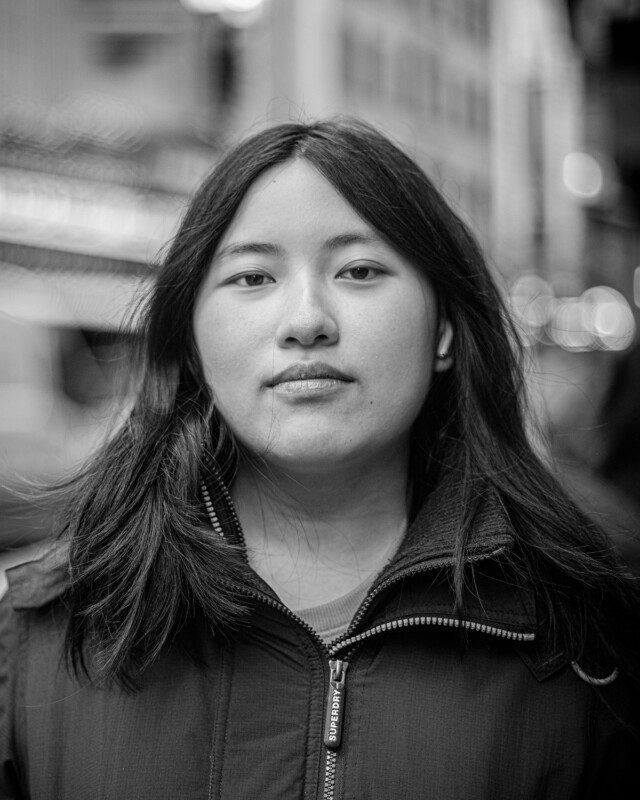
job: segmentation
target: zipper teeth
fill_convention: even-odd
[[[203,500],[207,514],[214,532],[224,538],[224,533],[214,508],[210,493],[203,480],[201,483],[201,491],[203,496]]]
[[[245,546],[242,530],[231,496],[226,486],[218,475],[219,485],[220,489],[226,504],[228,513],[230,513],[235,530],[237,536],[242,543],[243,547]]]
[[[504,628],[457,618],[431,615],[410,617],[380,624],[368,629],[360,634],[351,637],[331,646],[329,655],[335,655],[340,649],[351,646],[382,632],[390,630],[413,626],[428,626],[432,625],[445,627],[462,628],[473,631],[484,633],[511,640],[524,641],[532,641],[536,638],[533,632],[527,633],[511,631]]]
[[[240,543],[246,558],[246,546],[242,529],[233,503],[228,489],[225,483],[222,479],[218,468],[213,459],[208,454],[205,456],[208,467],[214,474],[217,480],[217,487],[224,499],[227,511],[231,517],[235,535]],[[214,529],[224,537],[224,533],[219,521],[208,489],[204,480],[201,480],[201,488],[205,500],[205,504],[212,526],[216,521],[220,530]]]
[[[323,791],[323,800],[333,800],[335,788],[335,776],[337,751],[327,749],[326,753],[325,770],[325,775]]]

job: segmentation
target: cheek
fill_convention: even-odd
[[[369,346],[369,363],[375,368],[377,403],[390,414],[413,422],[425,400],[432,379],[436,322],[430,308],[423,304],[408,303],[403,305],[398,305],[392,317],[388,315],[379,319],[376,336],[371,338]]]
[[[425,302],[398,304],[393,313],[380,314],[371,329],[372,333],[371,339],[375,344],[373,349],[385,363],[386,369],[390,375],[399,373],[412,382],[420,382],[421,377],[429,374],[432,367],[435,339],[435,317]]]
[[[246,364],[247,357],[251,350],[251,343],[248,335],[250,331],[245,323],[232,315],[222,305],[206,301],[202,306],[198,307],[194,319],[194,333],[205,376],[213,388],[217,383],[218,387],[228,384],[229,378],[240,373],[242,365]]]

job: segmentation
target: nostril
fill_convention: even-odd
[[[325,333],[306,335],[298,333],[294,335],[290,335],[286,337],[285,341],[294,344],[298,344],[309,345],[327,343],[331,341],[331,337]]]

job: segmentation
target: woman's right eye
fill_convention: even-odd
[[[239,285],[249,287],[259,287],[269,283],[275,282],[272,277],[264,273],[246,273],[237,277],[232,281]]]

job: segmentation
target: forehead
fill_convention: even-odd
[[[359,233],[364,237],[379,239],[378,234],[362,219],[358,213],[319,171],[302,157],[270,168],[256,179],[249,189],[219,244],[218,252],[237,240],[268,240],[284,237],[293,241],[303,236],[315,235],[318,239],[334,237],[344,232]]]

